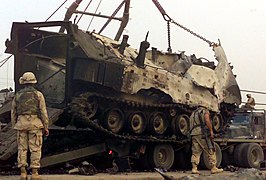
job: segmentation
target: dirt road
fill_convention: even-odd
[[[104,179],[113,180],[161,180],[165,179],[162,176],[155,172],[143,172],[139,173],[123,173],[112,175],[105,173],[100,173],[92,176],[72,175],[42,175],[43,180],[106,180]],[[167,175],[174,177],[176,179],[189,175],[191,175],[189,171],[185,172],[167,172]],[[227,171],[219,174],[211,175],[214,177],[212,179],[218,179],[228,177],[234,173],[228,172]],[[18,180],[20,176],[0,176],[0,180]],[[210,171],[201,171],[201,173],[200,177],[203,179],[210,179],[210,176]],[[266,171],[263,172],[266,173]]]
[[[213,179],[218,180],[238,180],[243,179],[241,180],[247,179],[262,180],[266,179],[266,170],[262,171],[260,171],[256,169],[241,169],[238,171],[233,173],[233,172],[226,171],[218,174],[211,174],[210,171],[205,170],[201,170],[201,175],[191,175],[191,171],[187,171],[167,172],[166,174],[174,179],[177,179],[188,176],[193,176],[193,177],[183,179],[211,180]],[[164,179],[159,173],[155,172],[143,172],[137,173],[134,172],[130,173],[120,173],[112,175],[113,174],[104,173],[100,173],[90,176],[79,175],[73,174],[61,174],[45,175],[41,175],[43,180],[106,180],[104,179],[113,180],[162,180]],[[3,180],[15,180],[19,179],[19,175],[1,176],[0,174],[0,179]],[[30,179],[30,175],[28,175],[28,179]]]

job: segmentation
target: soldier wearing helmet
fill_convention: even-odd
[[[247,100],[247,101],[243,107],[241,108],[248,109],[254,109],[255,105],[255,99],[250,95],[252,94],[248,94],[246,95],[248,99]]]
[[[223,171],[223,169],[220,169],[216,167],[216,157],[215,148],[213,143],[213,139],[214,137],[212,125],[210,117],[210,113],[208,109],[206,104],[203,104],[198,107],[192,114],[190,118],[190,134],[192,142],[192,154],[191,158],[192,168],[192,173],[195,174],[200,174],[200,173],[197,168],[198,165],[200,161],[200,159],[202,152],[206,153],[207,157],[208,157],[209,163],[211,166],[211,173],[218,173]]]
[[[32,72],[25,72],[19,79],[19,83],[24,86],[21,90],[17,92],[12,102],[11,117],[12,126],[17,132],[18,156],[17,158],[18,162],[18,166],[21,171],[21,180],[27,180],[27,174],[26,167],[28,166],[27,161],[27,152],[29,148],[31,154],[30,159],[30,167],[32,170],[32,180],[40,180],[41,178],[38,173],[38,169],[40,168],[40,164],[42,143],[43,139],[42,140],[43,132],[45,136],[49,136],[48,123],[48,118],[45,101],[43,94],[39,91],[34,88],[34,84],[36,84],[37,80],[35,76]]]

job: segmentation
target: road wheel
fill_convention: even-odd
[[[260,168],[260,164],[264,159],[264,154],[262,149],[260,145],[256,143],[247,143],[243,150],[243,154],[242,159],[243,157],[243,163],[245,167],[252,168]]]
[[[129,125],[132,132],[136,134],[140,134],[144,132],[146,128],[147,123],[145,115],[141,112],[139,111],[138,111],[131,113],[129,116]]]
[[[153,133],[160,135],[161,135],[166,131],[168,127],[168,123],[166,118],[163,113],[159,112],[156,112],[152,113],[150,118],[149,121],[149,127]]]
[[[247,147],[248,143],[242,143],[237,145],[236,144],[234,151],[234,161],[236,165],[236,166],[240,167],[244,167],[245,166],[243,162],[243,157],[242,157],[244,152],[243,151],[246,145]]]
[[[91,97],[92,98],[88,98],[88,100],[85,105],[84,111],[85,111],[88,118],[94,118],[97,113],[99,105],[98,107],[98,103],[96,99]]]
[[[114,133],[116,133],[120,132],[123,127],[124,121],[124,116],[121,110],[117,108],[113,108],[108,111],[107,112],[105,115],[104,121],[105,127]]]
[[[200,167],[204,169],[211,169],[212,167],[210,163],[209,162],[208,157],[205,151],[203,151],[200,162]],[[214,142],[214,144],[216,151],[215,150],[216,156],[216,167],[219,167],[221,163],[222,159],[222,153],[220,148],[218,144]]]
[[[152,168],[161,168],[167,170],[169,170],[172,166],[174,162],[174,151],[172,146],[167,144],[158,144],[160,145],[155,145],[150,154],[149,155],[150,164]]]
[[[215,114],[212,119],[212,124],[214,132],[216,132],[217,133],[218,131],[219,133],[222,128],[222,122],[220,117],[216,114]]]
[[[173,118],[171,123],[171,127],[172,131],[174,134],[187,135],[187,134],[189,131],[189,117],[187,115],[183,114]]]
[[[177,115],[177,109],[175,108],[170,108],[168,111],[168,112],[171,118],[172,117],[173,117]]]

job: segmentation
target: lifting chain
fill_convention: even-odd
[[[171,48],[170,45],[170,25],[168,25],[168,24],[172,23],[176,25],[186,31],[202,40],[206,42],[211,46],[215,43],[208,40],[202,36],[194,32],[188,28],[187,28],[184,26],[174,21],[166,12],[157,0],[152,0],[155,5],[162,15],[165,21],[167,21],[168,30],[168,45],[169,45],[168,49]]]
[[[167,21],[167,26],[168,40],[168,47],[167,51],[170,53],[172,53],[171,43],[171,39],[170,28],[170,21]]]

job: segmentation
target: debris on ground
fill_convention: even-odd
[[[229,177],[229,178],[237,180],[237,179],[240,180],[238,179],[245,180],[265,180],[266,178],[266,174],[262,173],[260,170],[253,168],[249,168],[251,169],[241,169],[234,174]]]
[[[265,180],[266,178],[266,174],[257,169],[251,168],[249,169],[240,169],[233,174],[227,177],[221,177],[216,175],[206,174],[196,175],[192,175],[184,176],[178,179],[179,180],[214,180],[212,179],[219,180],[240,180],[238,179],[245,180]]]
[[[114,174],[118,173],[119,169],[118,165],[113,161],[112,163],[113,167],[111,168],[106,169],[106,171],[110,174]]]
[[[97,174],[97,170],[92,164],[87,162],[88,161],[84,161],[79,167],[71,169],[70,171],[69,169],[69,174],[73,174],[88,175],[92,175]]]
[[[227,165],[224,169],[224,171],[228,171],[233,172],[237,171],[241,168],[237,167],[236,167],[232,165]]]
[[[165,180],[175,180],[175,178],[171,176],[166,174],[165,172],[166,171],[158,168],[154,168],[156,172],[158,172],[164,179]]]

